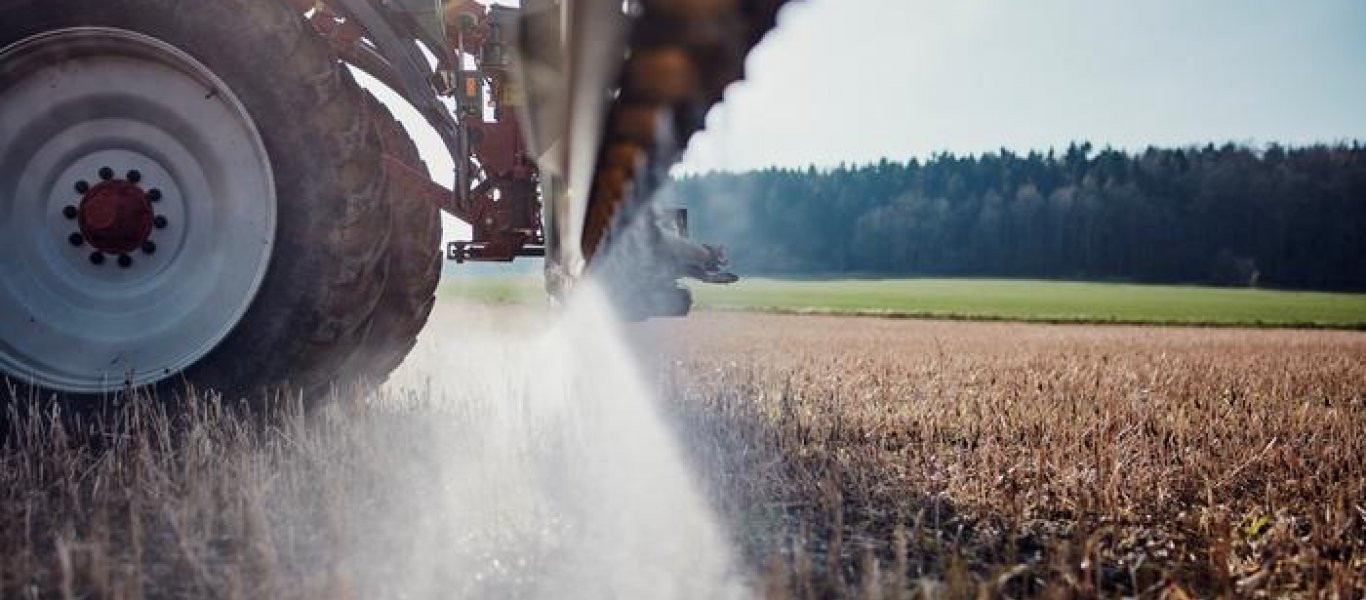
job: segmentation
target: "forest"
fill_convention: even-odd
[[[1226,145],[1129,152],[1075,142],[1063,151],[1013,153],[1007,150],[978,156],[937,155],[929,159],[821,169],[773,169],[743,173],[710,173],[678,177],[664,193],[664,204],[689,207],[692,236],[726,246],[734,269],[741,274],[798,277],[860,276],[875,277],[936,276],[1032,278],[1191,284],[1352,291],[1366,291],[1366,148],[1354,143],[1303,147]]]

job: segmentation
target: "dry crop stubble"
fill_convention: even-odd
[[[117,598],[738,598],[747,596],[746,578],[685,461],[686,454],[664,422],[600,295],[587,289],[553,319],[542,313],[463,307],[434,316],[434,328],[390,385],[340,391],[328,406],[309,412],[287,397],[263,403],[270,412],[263,415],[223,405],[212,393],[194,394],[183,403],[134,397],[123,410],[75,423],[46,409],[11,415],[0,428],[0,597]]]
[[[1366,593],[1366,336],[1361,333],[1062,326],[716,314],[703,314],[685,323],[652,324],[647,336],[679,341],[656,365],[671,383],[665,386],[734,528],[746,535],[752,560],[768,564],[768,585],[777,595],[898,597],[906,589],[952,595],[1002,591],[1011,595],[1219,594],[1360,597]]]
[[[1366,589],[1366,336],[1361,333],[1056,326],[702,313],[687,320],[655,322],[633,328],[695,469],[706,479],[704,492],[742,552],[758,593],[773,598],[963,596],[1002,591],[1013,596],[1247,596],[1362,597]],[[444,498],[432,473],[463,474],[450,457],[482,446],[479,404],[459,401],[436,413],[424,408],[440,390],[420,369],[400,375],[399,391],[378,399],[372,390],[307,419],[286,401],[268,428],[200,397],[183,413],[167,414],[147,404],[102,427],[98,445],[76,444],[55,422],[38,420],[8,432],[0,457],[0,594],[6,597],[367,597],[425,582],[427,565],[412,561],[413,533],[459,536],[459,527],[433,529],[423,513]],[[524,308],[465,307],[486,330],[461,330],[466,337],[536,331],[547,321]],[[450,591],[472,582],[454,572],[430,589]]]

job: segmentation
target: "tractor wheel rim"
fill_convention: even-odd
[[[0,369],[11,378],[70,393],[100,393],[156,383],[188,368],[218,346],[245,315],[268,269],[276,228],[276,196],[269,158],[252,118],[228,86],[203,64],[169,44],[129,30],[77,27],[36,35],[0,50],[0,300]]]

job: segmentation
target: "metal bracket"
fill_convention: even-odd
[[[468,262],[512,262],[516,258],[546,258],[546,247],[542,245],[522,245],[517,247],[515,251],[510,253],[506,248],[499,247],[497,243],[462,241],[448,242],[446,250],[446,259],[461,264]]]

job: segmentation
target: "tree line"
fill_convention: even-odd
[[[689,207],[692,232],[700,239],[725,245],[737,271],[749,275],[814,276],[838,275],[1019,277],[1366,291],[1366,149],[1355,143],[1329,146],[1252,148],[1230,144],[1200,148],[1150,149],[1137,153],[1073,143],[1064,151],[1019,155],[1006,150],[979,156],[938,155],[928,159],[823,169],[774,169],[744,173],[715,173],[677,178],[664,192],[664,203]]]

